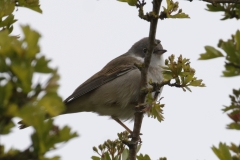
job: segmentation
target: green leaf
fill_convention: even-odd
[[[229,149],[235,153],[237,154],[240,153],[240,147],[237,147],[239,146],[233,143],[232,142],[230,147],[229,145]]]
[[[216,148],[214,145],[212,148],[213,151],[220,160],[232,160],[232,159],[228,146],[224,143],[220,143],[219,146],[219,148]]]
[[[163,113],[163,109],[162,109],[164,106],[164,104],[160,104],[160,103],[153,102],[151,108],[149,105],[150,109],[151,110],[147,111],[148,115],[148,117],[151,117],[155,119],[156,117],[158,121],[161,122],[164,120]]]
[[[239,106],[231,105],[229,106],[223,106],[226,107],[221,110],[225,112],[226,112],[230,110],[237,109],[239,108]]]
[[[6,107],[10,100],[10,98],[12,95],[12,87],[13,89],[12,83],[8,81],[6,85],[2,86],[0,84],[0,108],[2,107]]]
[[[125,148],[122,153],[122,160],[127,160],[129,155],[129,150]]]
[[[68,141],[73,138],[78,137],[78,134],[75,132],[71,132],[71,128],[67,126],[65,126],[61,129],[60,129],[59,133],[59,137],[58,142],[61,142]]]
[[[45,92],[46,91],[49,93],[53,92],[53,93],[57,92],[58,86],[59,88],[58,81],[60,78],[61,77],[57,74],[57,70],[56,69],[53,73],[52,77],[49,79],[45,88]]]
[[[240,51],[240,30],[237,30],[235,37],[236,41],[236,50]]]
[[[15,19],[14,21],[14,16],[15,15],[12,14],[8,15],[6,19],[5,19],[1,22],[0,23],[0,27],[7,27],[11,25],[17,21]]]
[[[141,155],[137,156],[137,160],[151,160],[149,156],[147,154],[143,156],[143,154],[139,154]]]
[[[110,156],[108,152],[106,152],[105,151],[103,160],[111,160]]]
[[[240,130],[240,124],[236,123],[231,123],[227,125],[227,129],[231,129]]]
[[[223,57],[223,54],[218,50],[211,46],[205,46],[206,53],[200,54],[200,56],[199,60],[205,60],[219,57]]]
[[[240,65],[240,52],[237,52],[234,42],[235,41],[230,40],[226,41],[228,42],[222,43],[221,47],[227,54],[227,55],[226,59],[231,62],[235,63],[239,63]]]
[[[205,10],[212,12],[221,12],[225,13],[223,14],[223,18],[220,20],[223,20],[235,18],[238,20],[240,17],[240,6],[239,4],[225,3],[216,3],[212,4],[208,4],[207,6],[207,9]]]
[[[121,2],[126,2],[131,6],[136,6],[137,2],[137,0],[117,0]]]
[[[100,160],[102,159],[96,156],[92,156],[92,158],[91,156],[92,160]]]
[[[22,119],[26,125],[33,126],[35,127],[38,132],[42,131],[44,126],[45,114],[44,110],[38,106],[34,105],[30,103],[31,104],[26,105],[22,107],[21,108],[16,115],[17,116],[21,118],[22,118]]]
[[[0,121],[0,135],[9,134],[10,133],[12,128],[15,126],[13,122],[12,121],[11,119],[6,125],[4,122],[5,121]],[[3,118],[5,118],[4,116]]]
[[[8,35],[10,33],[6,30],[2,31],[0,33],[0,55],[6,56],[7,54],[8,56],[12,54],[11,39]]]
[[[9,15],[14,11],[15,5],[15,1],[7,0],[0,0],[0,19],[5,16]]]
[[[35,57],[36,54],[40,52],[40,47],[38,45],[38,41],[41,36],[39,33],[33,30],[31,30],[29,26],[21,26],[25,36],[24,38],[24,42],[26,42],[26,57],[32,58]]]
[[[40,13],[42,13],[42,11],[40,7],[39,0],[18,0],[19,6],[20,7],[25,7]]]
[[[26,59],[20,59],[16,57],[17,58],[12,59],[12,65],[10,67],[13,72],[17,77],[19,81],[20,86],[23,90],[23,92],[27,93],[31,91],[32,80],[33,72],[33,68],[31,66],[31,61]]]
[[[46,112],[52,116],[56,116],[63,112],[65,108],[61,98],[55,93],[48,93],[42,97],[39,101],[38,105],[44,108],[45,108]]]
[[[163,72],[164,80],[166,81],[170,80],[174,78],[172,72],[170,71],[164,70]]]
[[[0,72],[7,72],[9,69],[7,63],[6,65],[5,57],[1,56],[0,57]]]
[[[236,76],[240,75],[240,69],[238,69],[233,66],[229,65],[225,65],[225,69],[227,70],[223,71],[223,76],[225,77],[229,77]]]
[[[209,4],[207,4],[207,9],[205,10],[209,11],[214,12],[224,11],[225,10],[224,7],[218,4],[213,4],[215,5]]]
[[[60,160],[60,157],[59,156],[55,156],[51,158],[43,158],[43,160]]]
[[[201,82],[204,80],[199,79],[201,80],[196,80],[192,81],[186,85],[190,86],[196,86],[205,87],[205,85]]]
[[[168,18],[190,18],[188,14],[183,13],[180,13],[172,15],[167,14],[168,16]]]
[[[34,68],[35,71],[41,73],[51,73],[53,70],[48,66],[48,62],[49,64],[50,60],[48,60],[44,57],[46,56],[42,56],[36,59],[36,64]]]

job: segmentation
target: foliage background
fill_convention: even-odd
[[[232,88],[239,87],[239,77],[231,78],[220,78],[224,59],[218,59],[206,61],[197,61],[200,53],[204,53],[204,45],[216,46],[220,38],[224,40],[229,39],[231,34],[235,33],[239,26],[239,22],[235,20],[220,21],[221,13],[211,13],[204,10],[205,6],[205,2],[194,2],[180,1],[180,5],[184,12],[190,15],[191,19],[182,19],[178,20],[168,19],[159,23],[157,35],[169,55],[173,53],[177,55],[182,54],[186,57],[191,58],[192,65],[197,71],[197,77],[203,78],[207,88],[193,88],[193,93],[184,92],[179,89],[165,87],[162,96],[164,96],[162,103],[166,104],[164,109],[165,121],[161,124],[155,120],[148,118],[144,119],[142,130],[144,134],[142,137],[144,144],[140,152],[149,154],[154,159],[165,156],[169,159],[218,159],[210,149],[213,144],[217,146],[220,141],[225,142],[229,142],[239,140],[237,131],[227,131],[224,127],[230,120],[221,110],[223,105],[231,104],[228,95],[232,92]],[[60,95],[65,98],[80,84],[106,64],[111,59],[127,51],[133,43],[143,37],[148,35],[149,24],[137,18],[137,10],[133,7],[126,6],[127,4],[110,0],[106,1],[83,1],[73,0],[69,1],[65,0],[59,1],[54,0],[50,1],[41,1],[42,15],[20,7],[15,14],[19,21],[15,25],[15,30],[13,34],[18,35],[20,32],[19,24],[30,24],[35,29],[41,33],[42,37],[40,41],[42,53],[47,55],[47,57],[53,59],[51,65],[59,68],[59,72],[61,77],[60,84]],[[81,159],[89,159],[93,155],[92,146],[99,144],[109,138],[114,139],[117,132],[121,132],[122,128],[113,121],[109,121],[107,117],[99,117],[91,113],[80,113],[82,114],[67,115],[56,118],[56,121],[62,125],[68,124],[75,131],[77,130],[81,136],[55,152],[49,153],[52,155],[58,154],[62,155],[62,159],[76,159],[76,157],[81,157]],[[9,147],[24,148],[30,144],[28,137],[32,131],[31,128],[20,131],[15,127],[14,133],[9,136],[2,136],[0,141]],[[152,9],[150,3],[146,8]]]

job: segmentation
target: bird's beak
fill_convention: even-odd
[[[157,54],[162,54],[168,51],[164,49],[159,49],[161,50],[154,50],[154,52],[152,53]]]

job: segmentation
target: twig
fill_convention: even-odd
[[[147,52],[146,57],[145,57],[143,66],[141,69],[141,87],[139,88],[146,88],[147,86],[147,75],[150,62],[152,53],[155,46],[156,46],[155,41],[156,30],[157,30],[158,17],[162,0],[153,0],[153,5],[152,14],[158,16],[153,16],[150,21],[149,41],[148,51]],[[132,136],[131,145],[129,145],[129,159],[132,160],[136,160],[137,146],[139,139],[140,132],[142,123],[143,116],[143,112],[135,112],[134,127]],[[145,102],[145,98],[146,94],[145,92],[140,92],[139,98],[138,100],[138,104],[141,104]]]

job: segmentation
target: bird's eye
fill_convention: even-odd
[[[145,53],[147,53],[147,48],[144,48],[143,51]]]

